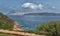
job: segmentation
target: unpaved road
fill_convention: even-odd
[[[44,35],[39,35],[31,33],[19,32],[14,31],[4,30],[0,30],[1,33],[5,33],[10,34],[19,35],[30,36],[46,36]]]

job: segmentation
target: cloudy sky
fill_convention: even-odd
[[[27,12],[51,12],[60,13],[60,0],[0,0],[0,11],[4,13],[7,13],[11,11],[12,10],[19,10],[22,11],[20,10]]]

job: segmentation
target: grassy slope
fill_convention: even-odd
[[[0,29],[12,30],[13,28],[13,24],[14,26],[13,22],[15,22],[7,16],[2,13],[0,13]]]
[[[0,29],[12,30],[13,28],[13,20],[11,19],[7,16],[2,13],[0,13]],[[4,34],[0,33],[0,36],[12,36],[14,35]]]

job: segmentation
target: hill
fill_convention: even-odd
[[[27,14],[23,14],[26,15],[36,15],[47,16],[60,16],[60,13],[29,13]]]
[[[10,15],[36,15],[47,16],[60,16],[60,13],[54,13],[50,12],[52,13],[44,12],[24,12],[24,11],[12,10],[13,11],[9,11],[11,12],[7,14]]]
[[[13,28],[13,23],[14,21],[7,16],[2,13],[0,13],[0,29],[6,29],[4,30],[8,29],[6,30],[12,30]]]

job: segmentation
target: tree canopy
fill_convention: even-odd
[[[60,36],[60,21],[55,20],[57,21],[53,20],[55,21],[43,22],[40,24],[36,26],[36,28],[35,32],[39,34],[47,34],[48,36],[48,34],[52,36]]]

